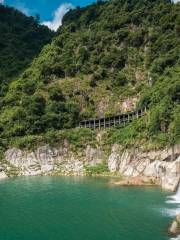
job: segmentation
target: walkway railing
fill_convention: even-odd
[[[92,119],[84,120],[79,123],[79,127],[82,128],[100,129],[103,128],[112,127],[110,126],[124,125],[127,123],[132,122],[132,121],[141,117],[145,115],[146,111],[146,108],[131,112],[129,112],[114,116],[102,118],[96,119]]]

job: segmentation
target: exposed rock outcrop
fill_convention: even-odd
[[[105,156],[104,157],[104,153],[101,149],[93,148],[89,146],[88,145],[85,151],[85,161],[87,161],[88,165],[93,166],[94,166],[101,163]]]
[[[136,177],[125,177],[119,181],[116,181],[118,180],[112,182],[113,185],[122,186],[153,186],[158,184],[159,183],[158,180],[152,177],[138,176]]]
[[[19,169],[19,175],[23,175],[27,176],[32,175],[37,175],[44,174],[42,175],[50,174],[53,172],[58,172],[58,171],[64,174],[73,174],[82,175],[84,171],[83,164],[83,162],[78,159],[74,156],[72,152],[69,151],[68,146],[65,146],[57,148],[51,148],[51,147],[47,145],[36,149],[38,150],[30,152],[28,151],[23,151],[15,148],[9,149],[5,154],[6,161],[9,162],[11,166],[14,166]]]
[[[107,161],[110,172],[118,174],[127,178],[142,179],[149,179],[157,183],[158,182],[164,189],[175,191],[180,179],[180,146],[175,146],[174,149],[167,149],[156,151],[143,151],[138,148],[125,149],[119,145],[114,145],[108,157],[101,147],[97,148],[93,148],[89,146],[85,149],[78,153],[71,152],[67,142],[64,145],[57,148],[54,148],[47,145],[39,148],[35,151],[24,151],[14,148],[8,150],[5,154],[6,161],[9,163],[8,170],[11,170],[11,167],[15,167],[18,172],[18,175],[39,175],[56,174],[60,173],[65,174],[81,175],[85,174],[85,165],[94,166]]]
[[[144,152],[141,150],[136,148],[134,149],[130,149],[124,150],[120,145],[113,145],[112,152],[108,160],[108,165],[111,172],[117,172],[126,177],[135,177],[139,176],[150,177],[155,180],[157,179],[162,187],[168,190],[175,191],[179,182],[180,178],[180,146],[175,146],[173,150],[171,149],[165,149],[161,151],[152,151]],[[172,162],[172,153],[175,159]]]
[[[44,174],[42,175],[50,174],[54,172],[57,173],[67,174],[84,175],[84,165],[94,166],[103,162],[104,157],[104,153],[102,150],[93,148],[89,146],[81,153],[74,153],[70,151],[67,144],[65,146],[61,146],[58,148],[53,148],[48,145],[40,147],[35,151],[30,152],[28,151],[23,151],[19,149],[13,148],[8,150],[5,154],[6,161],[12,166],[16,167],[19,171],[19,175],[23,175],[27,176],[32,175],[37,175]]]
[[[180,214],[178,214],[176,218],[172,223],[169,229],[170,236],[171,235],[173,235],[171,236],[176,237],[180,235]]]

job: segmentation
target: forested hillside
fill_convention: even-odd
[[[8,82],[12,79],[16,78],[20,72],[22,72],[31,62],[34,57],[37,56],[44,45],[50,42],[54,34],[46,27],[39,24],[39,20],[38,15],[36,18],[30,17],[25,16],[24,14],[13,8],[7,7],[1,4],[0,5],[0,90],[0,95],[3,95],[7,88]]]
[[[64,16],[63,23],[52,43],[45,46],[39,56],[23,74],[20,78],[10,84],[8,93],[1,100],[1,116],[0,121],[1,137],[7,144],[23,146],[34,141],[52,140],[57,141],[56,136],[60,137],[62,133],[58,131],[75,127],[80,119],[110,115],[140,107],[148,106],[148,115],[124,128],[107,130],[106,138],[110,143],[115,142],[127,144],[141,142],[142,144],[159,142],[163,145],[172,144],[179,141],[180,128],[179,124],[180,110],[179,101],[180,79],[180,61],[179,57],[180,43],[180,4],[175,4],[168,0],[113,0],[105,2],[100,1],[96,4],[83,8],[78,8],[70,11]],[[78,135],[83,140],[84,130],[78,130],[74,136],[70,131],[66,131],[70,140],[77,142]],[[86,131],[87,136],[91,139],[93,133]]]

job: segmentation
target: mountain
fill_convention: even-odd
[[[90,140],[93,134],[90,130],[79,130],[73,135],[71,130],[61,131],[77,126],[78,122],[85,118],[108,116],[137,108],[148,107],[148,114],[143,118],[134,122],[123,128],[113,128],[107,130],[106,139],[108,143],[116,142],[125,144],[144,144],[156,146],[163,146],[176,143],[180,138],[180,128],[179,123],[180,111],[179,100],[180,80],[179,54],[180,46],[180,29],[179,20],[180,4],[175,4],[168,0],[113,0],[111,1],[99,1],[95,4],[82,8],[71,10],[64,16],[62,25],[52,43],[45,46],[38,57],[34,59],[30,67],[18,78],[9,85],[9,89],[5,96],[0,98],[1,116],[0,120],[1,136],[6,145],[31,146],[36,143],[61,141],[64,137],[77,144],[79,136],[82,144],[84,134]]]
[[[0,4],[0,87],[1,89],[0,94],[2,95],[7,88],[7,85],[9,81],[17,77],[31,62],[34,57],[38,55],[42,48],[45,44],[49,43],[54,35],[48,28],[39,24],[39,20],[38,16],[35,18],[26,16],[22,13],[15,9]]]

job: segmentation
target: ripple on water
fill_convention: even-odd
[[[180,240],[180,236],[176,238],[170,238],[170,240]]]
[[[179,194],[176,194],[172,196],[168,196],[166,202],[166,203],[171,205],[173,208],[171,208],[167,209],[167,214],[168,212],[169,216],[177,216],[180,212],[180,199]]]

